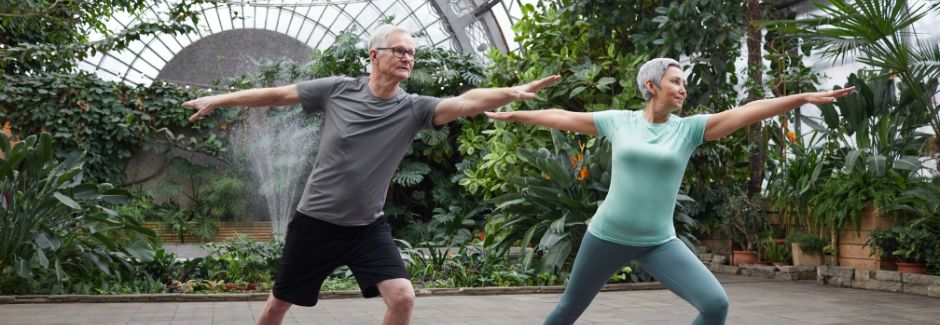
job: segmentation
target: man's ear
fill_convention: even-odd
[[[373,49],[370,49],[368,53],[369,59],[374,61],[375,60],[377,59],[377,50]]]

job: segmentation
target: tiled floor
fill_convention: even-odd
[[[812,282],[785,282],[726,275],[718,275],[732,301],[727,324],[940,324],[940,299],[919,296],[816,285]],[[264,302],[194,302],[188,303],[49,304],[0,305],[0,324],[13,325],[72,324],[76,325],[149,324],[172,325],[193,324],[220,325],[251,324]],[[559,299],[557,294],[531,295],[418,297],[412,324],[539,324]],[[689,324],[696,314],[694,309],[669,291],[664,290],[601,292],[577,324]],[[322,300],[316,308],[293,307],[283,324],[379,324],[386,309],[381,299],[351,299]]]

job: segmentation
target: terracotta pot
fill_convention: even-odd
[[[234,292],[234,291],[239,289],[238,285],[237,285],[233,283],[225,283],[223,289],[226,292]]]
[[[732,265],[751,264],[757,264],[758,260],[756,254],[752,251],[742,251],[734,250],[732,258]]]
[[[926,274],[926,264],[922,263],[908,263],[900,261],[896,263],[898,272],[910,273],[915,274]]]
[[[824,265],[823,256],[822,254],[817,252],[811,253],[804,252],[801,248],[799,244],[795,243],[791,243],[791,247],[793,262],[794,265]]]

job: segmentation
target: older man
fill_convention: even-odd
[[[323,111],[326,117],[316,161],[286,235],[283,259],[278,270],[273,290],[258,320],[258,324],[279,324],[291,305],[315,306],[321,284],[338,266],[347,265],[354,274],[364,297],[382,296],[388,308],[383,324],[408,324],[415,299],[414,290],[382,212],[386,193],[392,175],[419,130],[448,123],[461,116],[471,116],[518,100],[533,99],[536,91],[557,81],[558,75],[510,88],[475,89],[453,98],[442,99],[405,93],[398,85],[411,74],[414,61],[415,45],[410,32],[402,27],[386,25],[373,32],[369,47],[372,72],[367,78],[331,77],[280,87],[245,90],[228,94],[204,97],[186,102],[183,106],[199,110],[189,118],[194,121],[210,113],[217,107],[236,106],[256,107],[301,104],[305,111]]]

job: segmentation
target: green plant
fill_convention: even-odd
[[[253,283],[264,282],[272,280],[275,274],[282,255],[282,245],[276,241],[266,242],[257,242],[243,234],[228,238],[220,243],[208,243],[203,246],[210,252],[204,261],[207,279],[224,281],[228,283]]]
[[[809,201],[820,192],[832,175],[833,165],[830,155],[825,148],[817,148],[812,146],[813,140],[805,141],[801,138],[795,143],[787,147],[789,157],[783,156],[776,168],[771,169],[771,174],[768,178],[767,195],[771,202],[771,208],[780,215],[782,224],[791,227],[795,226],[809,228],[820,225],[814,221],[815,216]],[[820,229],[808,229],[815,232]]]
[[[779,264],[792,264],[792,252],[790,246],[778,242],[772,236],[768,236],[761,242],[764,249],[764,253],[763,255],[768,261]]]
[[[592,139],[588,144],[569,139],[553,128],[554,151],[543,147],[537,150],[519,149],[520,160],[535,168],[511,180],[519,192],[504,195],[493,200],[496,208],[489,222],[499,229],[486,241],[500,247],[508,247],[518,242],[524,247],[537,243],[536,249],[526,255],[524,265],[538,262],[538,269],[544,272],[557,272],[567,267],[587,227],[587,222],[593,215],[606,193],[610,180],[610,145],[605,139]]]
[[[936,243],[940,236],[938,236],[922,228],[910,226],[896,226],[886,230],[876,229],[871,232],[867,243],[870,247],[872,256],[876,254],[882,257],[888,257],[893,256],[898,258],[901,262],[916,263],[924,263],[928,262],[928,257],[935,258],[937,246]]]
[[[58,159],[62,160],[69,151],[86,151],[86,176],[101,181],[110,181],[116,184],[130,184],[141,180],[125,180],[125,164],[134,154],[143,149],[150,149],[167,153],[171,147],[217,155],[224,147],[214,135],[178,136],[167,130],[185,130],[206,131],[208,123],[192,124],[186,120],[188,110],[180,106],[186,98],[196,97],[197,92],[161,82],[155,82],[148,86],[133,87],[120,83],[105,81],[85,72],[66,75],[40,73],[26,77],[14,75],[4,75],[0,81],[0,123],[10,123],[14,134],[19,135],[39,133],[43,130],[51,130]],[[21,107],[31,107],[27,111]]]
[[[638,282],[632,277],[636,277],[636,275],[633,267],[629,266],[624,266],[619,270],[612,275],[608,281],[608,283],[615,283],[634,282]]]
[[[829,242],[826,238],[815,235],[797,232],[794,232],[787,236],[786,241],[791,244],[796,243],[804,253],[822,253],[825,246],[829,244]]]
[[[42,71],[67,71],[75,67],[76,63],[87,56],[125,48],[128,44],[145,36],[158,34],[177,35],[193,32],[200,16],[199,4],[215,4],[219,0],[189,0],[176,2],[159,12],[150,11],[155,2],[149,0],[104,0],[80,1],[24,0],[6,3],[1,7],[0,26],[4,32],[0,40],[4,51],[0,51],[0,68],[7,74],[25,74]],[[143,20],[118,32],[108,30],[112,26],[106,22],[118,13],[125,13],[131,16],[143,16],[150,13],[158,15],[152,19]],[[104,35],[103,39],[92,41],[95,33]]]
[[[827,3],[815,3],[814,6],[822,12],[807,19],[764,22],[772,29],[799,34],[820,50],[823,57],[832,61],[844,61],[850,54],[859,62],[868,66],[883,80],[895,76],[900,81],[902,90],[910,93],[909,101],[918,103],[919,111],[897,110],[901,114],[913,113],[928,121],[935,134],[940,134],[940,121],[937,104],[930,98],[936,93],[937,79],[940,74],[940,46],[934,41],[924,41],[908,31],[913,25],[940,7],[940,3],[910,3],[906,0],[834,0]],[[940,138],[934,137],[934,143],[940,143]]]
[[[555,285],[560,283],[564,277],[556,274],[536,271],[514,262],[507,258],[506,251],[494,246],[486,247],[479,247],[465,244],[453,249],[445,249],[431,247],[420,249],[415,249],[408,243],[404,241],[398,241],[409,256],[405,263],[416,286],[425,288],[436,287],[473,287],[496,286],[530,286]]]
[[[120,214],[108,207],[126,202],[129,193],[106,183],[97,184],[84,179],[83,154],[72,153],[63,161],[57,161],[52,135],[43,133],[38,136],[30,136],[14,144],[8,137],[0,134],[0,199],[0,266],[6,275],[13,273],[23,279],[15,288],[0,288],[0,291],[29,292],[36,290],[55,292],[81,291],[92,283],[102,283],[107,276],[113,281],[127,281],[135,277],[135,271],[127,265],[127,259],[145,261],[153,259],[153,253],[148,244],[156,240],[153,231],[143,227],[139,220]],[[119,243],[105,234],[117,229],[134,239]]]
[[[219,220],[239,220],[245,218],[248,210],[248,192],[249,184],[233,174],[228,174],[217,177],[213,177],[204,184],[199,187],[198,191],[204,207],[203,209],[206,215]]]
[[[929,254],[928,249],[931,248],[938,238],[924,229],[911,227],[896,229],[898,245],[898,249],[892,252],[892,255],[896,256],[902,261],[914,263],[925,263],[927,255]]]
[[[857,232],[861,226],[861,219],[863,212],[867,209],[890,205],[896,195],[903,190],[906,185],[906,178],[890,170],[885,177],[876,177],[868,173],[847,174],[843,173],[835,173],[808,203],[814,214],[813,225],[814,229],[825,229],[833,237],[837,237],[851,225]]]
[[[761,239],[765,237],[770,230],[770,224],[764,209],[763,197],[759,196],[748,198],[743,194],[739,194],[729,198],[727,211],[728,213],[724,218],[724,230],[730,235],[733,242],[746,251],[753,251],[757,254],[759,259],[763,259],[762,251],[759,246],[762,244]]]
[[[858,229],[861,212],[868,208],[882,209],[891,205],[895,197],[906,190],[914,174],[923,169],[919,157],[919,150],[924,144],[925,136],[916,129],[928,124],[924,109],[913,97],[911,91],[904,89],[898,94],[893,79],[880,79],[867,81],[853,74],[849,76],[848,86],[855,86],[857,91],[836,101],[835,106],[822,104],[821,109],[826,128],[811,120],[805,120],[814,129],[827,135],[827,149],[832,160],[834,170],[824,184],[814,193],[807,207],[813,214],[810,226],[828,230],[836,238],[846,225],[854,225]],[[850,142],[849,137],[854,138],[854,144]]]
[[[891,205],[884,208],[884,211],[892,212],[904,217],[913,226],[922,227],[935,234],[940,233],[940,179],[933,177],[929,181],[923,180],[916,180],[911,182],[909,189],[898,195]]]
[[[416,243],[420,246],[464,245],[471,240],[471,230],[480,227],[482,223],[484,207],[471,203],[464,203],[463,206],[452,205],[446,208],[435,208],[431,221],[412,220],[406,225],[401,233],[401,237],[407,241]]]

